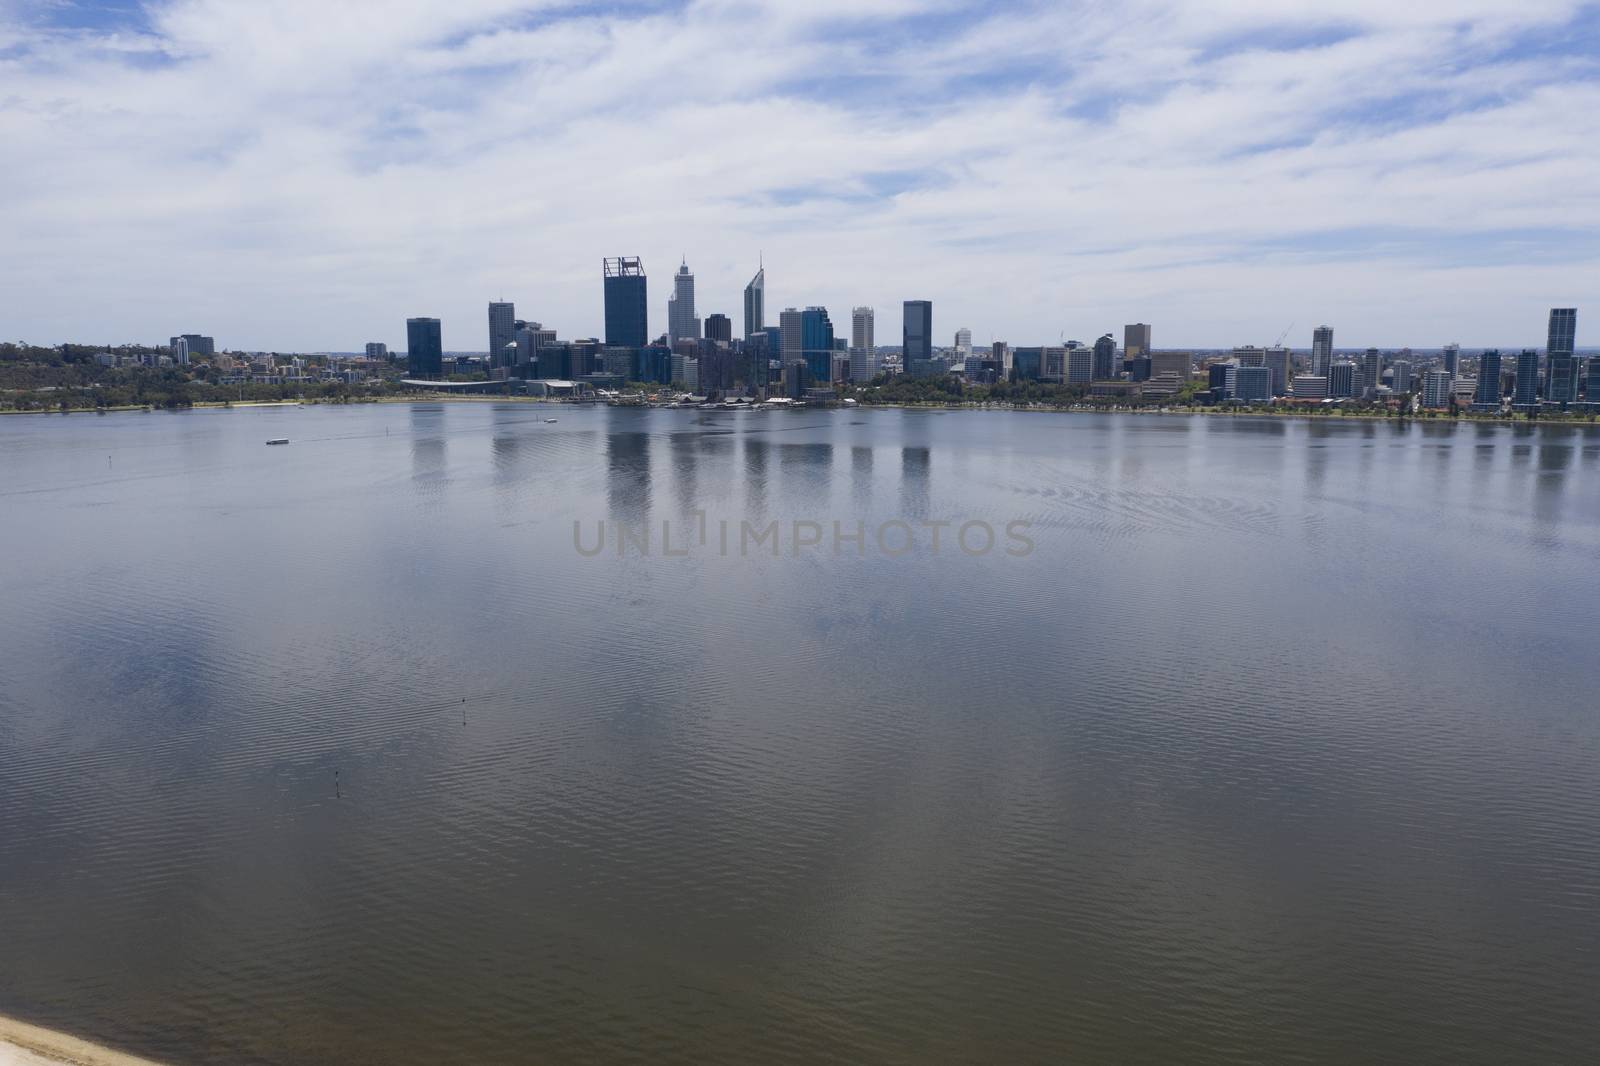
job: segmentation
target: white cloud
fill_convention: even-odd
[[[0,7],[0,195],[7,219],[0,335],[35,341],[153,339],[196,328],[240,348],[352,349],[372,338],[400,345],[406,315],[440,314],[450,348],[482,348],[485,301],[503,295],[568,337],[600,331],[599,258],[640,253],[653,274],[653,326],[663,328],[668,275],[682,253],[698,273],[701,311],[737,314],[739,290],[764,252],[771,304],[878,305],[882,339],[892,339],[902,298],[933,298],[938,332],[1027,341],[1093,336],[1131,320],[1154,321],[1160,344],[1216,345],[1271,340],[1293,320],[1300,345],[1314,322],[1334,321],[1342,344],[1535,343],[1548,305],[1581,303],[1600,259],[1600,84],[1593,59],[1562,33],[1597,35],[1594,11],[1554,0],[1393,3],[1066,3],[978,9],[900,0],[766,4],[721,0],[628,16],[500,0],[358,3],[185,0],[150,8],[148,28],[53,31],[22,7]]]

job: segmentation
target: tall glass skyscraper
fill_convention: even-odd
[[[1501,387],[1502,359],[1501,354],[1497,348],[1483,351],[1480,357],[1477,383],[1473,401],[1473,406],[1482,410],[1498,409],[1501,401]]]
[[[442,336],[440,319],[435,318],[407,318],[408,373],[414,378],[438,379],[442,377]]]
[[[507,352],[508,347],[514,347],[516,342],[515,329],[515,311],[513,302],[490,302],[488,307],[489,346],[488,351],[490,367],[499,367],[508,366],[515,362],[515,355]]]
[[[1093,348],[1092,378],[1097,381],[1114,380],[1118,375],[1115,355],[1116,347],[1113,335],[1109,333],[1097,339]]]
[[[1314,329],[1311,356],[1311,374],[1318,376],[1324,376],[1328,374],[1333,361],[1333,327],[1324,325]]]
[[[1547,401],[1562,403],[1576,402],[1578,398],[1578,364],[1574,354],[1576,315],[1576,308],[1554,308],[1549,313],[1547,348],[1547,373],[1545,397]]]
[[[1524,349],[1517,357],[1516,372],[1513,397],[1513,407],[1528,409],[1536,407],[1538,402],[1539,354],[1536,349]]]
[[[642,348],[649,343],[648,320],[647,279],[639,257],[619,257],[604,259],[605,342],[607,346]]]
[[[678,341],[686,339],[700,340],[700,323],[695,306],[695,277],[687,266],[685,258],[674,278],[674,290],[668,301],[668,324],[669,342],[675,345]]]
[[[907,300],[903,306],[902,364],[906,374],[925,376],[931,372],[929,365],[932,358],[932,301],[920,300]]]
[[[1455,343],[1445,344],[1443,351],[1444,370],[1454,378],[1459,374],[1459,361],[1460,345]]]
[[[764,313],[764,292],[765,284],[763,264],[744,290],[744,336],[748,338],[765,328]]]

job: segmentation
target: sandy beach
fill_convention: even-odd
[[[73,1066],[161,1066],[153,1061],[99,1046],[81,1039],[28,1024],[0,1015],[0,1066],[59,1066],[64,1063]]]

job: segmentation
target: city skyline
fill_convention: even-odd
[[[665,332],[666,269],[687,254],[697,273],[699,310],[741,319],[740,294],[761,256],[774,263],[767,306],[894,307],[911,297],[932,298],[944,326],[970,326],[974,342],[1048,343],[1154,317],[1168,343],[1221,348],[1336,322],[1344,345],[1538,345],[1543,308],[1583,305],[1600,271],[1600,206],[1578,194],[1600,165],[1600,10],[1563,0],[1480,0],[1422,11],[1350,0],[1327,4],[934,5],[901,0],[815,5],[690,3],[666,8],[549,10],[496,0],[400,11],[196,0],[183,4],[69,4],[13,0],[0,6],[0,70],[9,154],[0,189],[16,221],[0,283],[9,294],[0,336],[37,343],[165,338],[183,320],[249,350],[345,350],[376,339],[398,347],[397,322],[421,309],[449,323],[481,319],[484,299],[499,295],[568,336],[602,335],[602,308],[591,287],[593,259],[622,249],[656,266],[650,333]],[[669,95],[649,91],[688,64]],[[536,256],[514,235],[537,234]]]

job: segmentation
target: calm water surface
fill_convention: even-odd
[[[0,1010],[179,1063],[526,1062],[1593,1062],[1600,1021],[1600,435],[1576,429],[931,412],[725,414],[459,404],[0,418]],[[686,557],[575,551],[573,522],[696,525],[721,521],[1030,522],[1032,555],[880,552],[718,555],[714,533]]]

